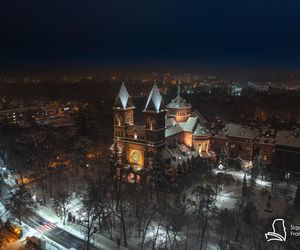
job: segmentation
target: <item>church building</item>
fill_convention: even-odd
[[[144,108],[142,111],[144,115],[144,122],[140,125],[136,124],[134,117],[135,107],[132,102],[131,98],[123,82],[116,99],[113,107],[114,113],[114,142],[111,148],[116,162],[120,164],[130,165],[137,171],[152,166],[154,162],[157,152],[163,161],[168,161],[170,165],[176,166],[181,164],[188,159],[199,157],[207,158],[212,156],[210,149],[210,133],[205,127],[206,121],[197,110],[192,111],[191,105],[180,96],[180,88],[178,88],[177,97],[166,106],[164,102],[157,85],[154,85],[148,97]]]

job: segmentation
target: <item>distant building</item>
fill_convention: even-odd
[[[292,80],[293,81],[289,81],[287,84],[287,89],[290,90],[294,90],[294,91],[296,90],[300,90],[300,81],[298,80]]]
[[[276,138],[274,157],[273,163],[275,168],[281,170],[285,172],[295,172],[299,174],[300,176],[300,130],[296,128],[292,129],[294,130],[288,130],[278,131]]]
[[[250,164],[253,158],[254,154],[254,145],[255,135],[256,131],[252,130],[247,127],[240,125],[229,123],[221,130],[216,133],[212,133],[212,149],[219,157],[225,146],[228,150],[228,156],[233,159],[238,159],[242,161],[246,162]]]
[[[256,154],[261,154],[263,162],[274,167],[274,169],[286,172],[300,173],[300,130],[296,128],[292,130],[286,130],[278,131],[269,127],[260,128],[229,123],[222,129],[216,132],[212,132],[211,148],[218,156],[221,152],[223,146],[227,143],[229,151],[229,156],[233,158],[239,158],[251,162]]]
[[[248,87],[248,84],[244,82],[236,82],[238,83],[234,83],[232,86],[231,91],[231,95],[234,96],[242,96],[243,92],[244,89]]]

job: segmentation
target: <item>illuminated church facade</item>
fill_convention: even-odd
[[[135,107],[132,102],[131,98],[123,82],[116,99],[113,107],[114,115],[114,119],[113,123],[114,129],[114,142],[111,148],[116,162],[120,164],[131,166],[136,170],[152,167],[154,163],[156,155],[159,155],[161,161],[166,161],[175,167],[192,158],[201,157],[206,158],[211,157],[210,144],[210,133],[205,127],[205,119],[201,116],[197,110],[193,111],[191,105],[184,99],[180,95],[180,87],[176,97],[166,106],[157,86],[154,85],[148,97],[143,111],[144,117],[144,123],[140,125],[136,124],[134,118]]]

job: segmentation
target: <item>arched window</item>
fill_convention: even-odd
[[[150,130],[151,130],[155,129],[155,120],[153,118],[149,118],[148,122],[148,126]]]

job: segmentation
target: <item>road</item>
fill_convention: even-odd
[[[25,224],[41,233],[42,234],[46,237],[60,245],[68,249],[73,248],[77,250],[82,250],[86,249],[85,245],[86,245],[85,241],[84,241],[64,230],[58,227],[54,224],[31,211],[27,211],[26,213],[26,217],[23,217],[22,220]],[[92,246],[91,246],[90,250],[95,250],[99,249]]]

